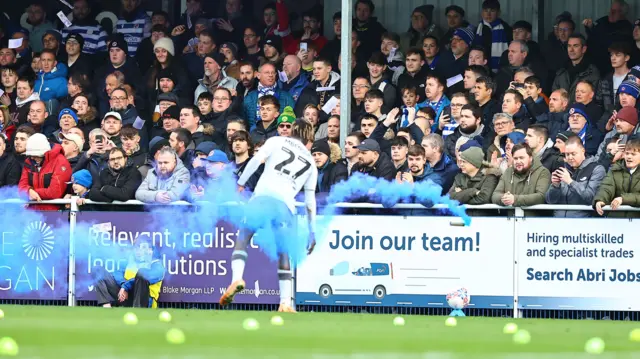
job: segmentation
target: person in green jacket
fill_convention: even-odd
[[[483,160],[484,155],[480,146],[468,146],[465,143],[462,148],[469,147],[460,152],[460,160],[457,162],[461,172],[455,176],[454,183],[449,191],[450,198],[458,201],[462,204],[477,205],[491,203],[491,197],[498,183],[500,175],[499,169],[489,167]]]
[[[602,182],[598,191],[593,201],[594,208],[600,216],[604,216],[603,206],[609,204],[614,211],[608,213],[608,217],[631,218],[636,218],[640,217],[640,212],[630,212],[616,211],[621,205],[625,205],[637,207],[640,206],[640,175],[637,171],[640,164],[640,138],[635,137],[628,140],[625,146],[624,155],[624,159],[617,162],[612,165],[608,173]]]
[[[513,166],[508,168],[502,176],[492,197],[492,202],[498,205],[519,207],[522,206],[530,206],[545,203],[545,195],[550,183],[550,172],[543,166],[538,158],[534,156],[533,151],[527,144],[519,144],[514,146],[512,150]]]

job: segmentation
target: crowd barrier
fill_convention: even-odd
[[[294,288],[296,306],[321,306],[328,308],[352,307],[373,311],[409,308],[447,308],[445,294],[461,287],[467,288],[471,296],[470,310],[504,310],[516,317],[521,317],[526,310],[558,310],[635,312],[639,310],[635,295],[640,282],[640,266],[635,258],[640,242],[634,241],[636,220],[628,218],[544,218],[531,215],[550,210],[594,211],[591,207],[546,205],[518,208],[487,205],[466,207],[474,209],[507,211],[506,216],[474,217],[466,227],[459,218],[447,216],[407,216],[401,211],[425,208],[418,204],[401,204],[392,208],[397,215],[342,214],[318,219],[324,229],[313,254],[296,270]],[[95,295],[91,276],[95,266],[102,266],[111,272],[123,263],[117,258],[103,258],[101,248],[112,246],[128,247],[139,236],[150,236],[157,247],[171,250],[175,255],[162,258],[167,271],[160,300],[164,303],[216,303],[231,279],[231,254],[238,230],[223,222],[206,232],[193,232],[188,228],[167,230],[163,225],[152,220],[150,212],[119,212],[81,211],[72,199],[44,202],[70,206],[69,211],[39,212],[41,219],[33,223],[24,223],[20,215],[12,228],[0,228],[0,300],[23,300],[65,301],[68,306],[75,306],[80,301],[94,301]],[[246,272],[247,290],[235,298],[238,303],[258,305],[274,305],[280,302],[276,266],[257,246],[251,245]],[[336,207],[352,209],[375,209],[383,206],[369,203],[339,203]],[[113,206],[144,205],[137,201],[127,201]],[[624,206],[617,211],[636,211],[640,209]],[[174,206],[193,206],[186,202],[177,202]],[[4,201],[5,207],[14,202]]]

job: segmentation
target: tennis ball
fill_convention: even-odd
[[[596,337],[589,339],[585,344],[585,351],[590,354],[600,354],[604,352],[605,348],[605,343],[602,339],[598,337]]]
[[[528,344],[531,340],[531,336],[529,332],[527,330],[521,329],[522,330],[518,330],[513,336],[513,339],[514,343],[519,344]]]
[[[163,311],[159,313],[159,317],[158,317],[161,322],[171,322],[172,318],[171,314],[170,313],[166,311]]]
[[[629,335],[629,340],[632,341],[636,342],[640,342],[640,328],[636,328],[631,331]]]
[[[285,323],[284,322],[283,318],[277,315],[271,318],[271,324],[275,326],[281,326]]]
[[[402,317],[399,316],[394,318],[393,323],[396,326],[404,326],[405,324],[405,319]]]
[[[0,319],[3,319],[4,318],[4,314],[3,310],[0,309]]]
[[[130,312],[129,312],[124,315],[123,320],[126,325],[135,325],[138,323],[138,319],[136,315],[134,313]]]
[[[168,343],[173,344],[183,344],[185,341],[185,335],[182,330],[175,328],[171,328],[173,329],[168,330],[166,334],[166,339]]]
[[[259,325],[258,321],[252,318],[248,318],[244,320],[243,324],[243,328],[246,330],[250,331],[254,331],[259,329]]]
[[[518,328],[518,326],[514,323],[508,323],[504,326],[503,331],[503,333],[506,334],[513,334],[517,332]]]
[[[452,317],[446,318],[445,325],[449,327],[453,327],[457,326],[457,322],[456,318]]]
[[[9,337],[4,337],[0,339],[0,356],[14,356],[18,355],[19,350],[18,345],[15,340]]]

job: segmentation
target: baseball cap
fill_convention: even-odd
[[[354,147],[357,149],[361,151],[374,151],[380,153],[381,151],[378,142],[372,139],[365,139],[364,141],[360,143],[360,145]]]
[[[93,181],[91,173],[88,170],[84,169],[79,171],[78,171],[73,174],[71,180],[72,181],[67,183],[69,184],[73,184],[72,183],[80,185],[86,188],[90,189],[92,186]]]
[[[112,111],[107,113],[106,113],[104,117],[103,116],[103,120],[107,119],[108,117],[112,117],[118,119],[116,120],[122,121],[122,117],[121,116],[118,112]]]
[[[84,145],[84,141],[83,140],[79,135],[71,133],[67,134],[59,133],[58,137],[60,141],[64,140],[68,140],[71,141],[77,145],[79,150],[82,151]]]
[[[215,150],[212,154],[207,157],[201,160],[205,160],[209,162],[218,163],[229,163],[229,160],[227,156],[223,151],[219,150]]]

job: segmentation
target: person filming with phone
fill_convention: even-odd
[[[604,141],[600,145],[596,157],[601,165],[608,169],[614,163],[624,158],[625,145],[628,139],[631,136],[635,133],[638,123],[638,114],[635,107],[628,106],[623,108],[619,111],[614,111],[613,115],[610,120],[613,119],[613,123],[615,127],[615,131],[610,131],[605,137]],[[619,138],[615,141],[615,145],[609,145],[615,136]]]
[[[94,129],[89,134],[89,143],[90,147],[78,161],[73,169],[74,173],[80,170],[85,169],[91,173],[92,178],[96,179],[100,177],[100,173],[103,169],[108,168],[108,153],[112,148],[116,147],[110,140],[109,142],[107,133],[101,129]]]
[[[587,157],[585,148],[579,137],[573,136],[567,140],[564,153],[565,160],[564,165],[551,173],[551,184],[545,196],[547,204],[584,205],[591,205],[594,197],[600,185],[606,174],[605,168],[599,164],[596,157]],[[581,211],[565,211],[557,210],[553,212],[555,217],[569,217],[573,218],[584,217],[590,217],[592,213]]]

